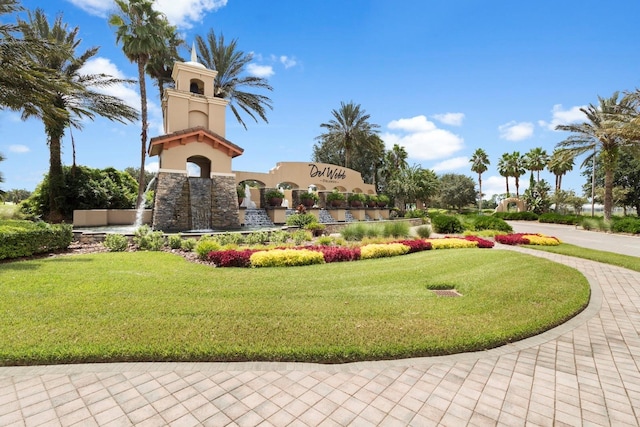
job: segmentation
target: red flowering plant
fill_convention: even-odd
[[[395,243],[400,243],[404,245],[409,247],[410,249],[408,253],[412,253],[427,250],[433,249],[431,243],[421,239],[406,239],[404,240],[399,240]]]
[[[207,259],[219,267],[251,267],[250,258],[252,254],[259,251],[255,249],[245,249],[243,250],[229,250],[213,251],[208,254]]]
[[[351,261],[355,261],[360,259],[360,247],[350,247],[328,246],[324,246],[321,245],[317,246],[309,246],[305,248],[321,252],[323,255],[326,263],[337,262]]]
[[[522,233],[513,233],[515,234],[501,235],[496,235],[495,240],[499,243],[510,245],[528,244],[531,242],[527,238],[523,237],[526,234]]]
[[[478,248],[493,248],[495,244],[492,241],[481,238],[477,236],[467,235],[469,236],[465,236],[465,240],[472,241],[474,241],[478,243]]]

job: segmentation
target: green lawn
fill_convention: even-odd
[[[232,361],[251,360],[337,362],[446,354],[485,349],[539,333],[570,318],[586,306],[590,294],[586,279],[575,270],[552,262],[519,253],[485,249],[454,249],[423,252],[391,258],[301,267],[253,269],[217,268],[191,263],[178,256],[160,252],[108,253],[70,256],[0,264],[0,361],[1,365],[117,361]],[[427,287],[456,288],[463,298],[436,297]]]
[[[523,245],[523,247],[555,253],[580,258],[591,260],[612,265],[623,267],[632,270],[640,272],[640,259],[637,257],[609,252],[585,248],[565,243],[555,246]]]

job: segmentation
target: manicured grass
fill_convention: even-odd
[[[570,256],[591,260],[604,263],[622,267],[632,270],[640,272],[640,258],[632,256],[619,254],[605,251],[601,251],[577,246],[565,243],[555,246],[523,245],[523,247],[555,253]]]
[[[575,270],[546,260],[514,252],[480,249],[454,249],[414,253],[399,257],[299,267],[259,269],[219,268],[190,263],[178,256],[160,252],[108,253],[70,256],[0,264],[0,365],[122,361],[229,361],[258,360],[322,362],[326,363],[447,354],[486,349],[542,332],[570,318],[586,306],[590,292],[585,278]],[[453,287],[464,296],[456,298],[435,296],[428,288]]]

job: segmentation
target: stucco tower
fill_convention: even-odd
[[[153,228],[167,232],[201,229],[231,229],[240,227],[240,223],[235,180],[231,165],[233,158],[242,154],[243,149],[225,139],[225,112],[228,101],[214,97],[214,82],[217,72],[208,69],[198,62],[193,48],[190,62],[175,62],[172,75],[176,88],[165,90],[162,106],[166,134],[150,139],[149,156],[159,156],[159,168],[153,213]],[[190,162],[201,169],[198,177],[189,177],[187,166]]]

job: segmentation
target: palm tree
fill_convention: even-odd
[[[547,168],[550,173],[554,174],[555,178],[555,191],[557,192],[561,190],[561,186],[562,178],[565,174],[572,170],[574,165],[574,160],[573,156],[569,153],[563,150],[556,149],[552,154],[549,159],[547,164]]]
[[[110,15],[109,24],[116,28],[116,43],[122,43],[123,52],[130,61],[137,64],[141,103],[141,119],[142,123],[141,136],[141,160],[138,193],[136,207],[144,203],[143,197],[145,189],[144,184],[144,168],[146,159],[148,120],[145,68],[152,56],[165,50],[165,33],[161,30],[167,27],[166,17],[152,8],[153,0],[114,0],[119,9],[119,14]]]
[[[510,171],[509,170],[509,154],[504,152],[499,160],[497,165],[498,171],[501,176],[505,177],[506,187],[506,193],[507,197],[510,197],[509,184]]]
[[[183,61],[177,50],[185,43],[178,33],[176,27],[171,25],[166,21],[161,21],[161,30],[164,34],[163,38],[167,41],[163,49],[150,57],[146,67],[146,72],[155,82],[158,87],[160,100],[162,102],[165,86],[173,84],[172,78],[173,64],[178,61]]]
[[[598,97],[598,106],[591,104],[587,107],[579,109],[585,114],[587,120],[585,122],[566,125],[558,125],[556,129],[574,133],[563,141],[557,144],[558,148],[562,149],[573,157],[586,153],[590,153],[580,166],[582,167],[589,163],[594,156],[596,151],[599,151],[605,175],[604,216],[606,221],[610,221],[613,204],[613,183],[614,173],[618,160],[620,149],[624,147],[638,147],[638,141],[625,139],[621,131],[634,116],[633,101],[631,97],[619,98],[619,93],[615,92],[611,97],[607,98]]]
[[[482,208],[482,173],[486,172],[490,163],[486,152],[483,149],[479,148],[471,155],[470,163],[472,163],[471,170],[478,174],[479,191],[478,206],[479,210],[483,209]]]
[[[525,173],[524,160],[524,156],[520,155],[519,151],[515,151],[512,153],[507,155],[507,165],[509,176],[513,176],[515,180],[516,192],[516,198],[519,198],[519,178]]]
[[[370,123],[369,120],[370,117],[361,106],[350,101],[346,105],[343,101],[339,110],[332,110],[333,119],[326,123],[319,125],[328,131],[320,135],[317,139],[335,144],[340,147],[343,154],[343,166],[349,167],[351,153],[357,148],[365,148],[370,141],[370,135],[378,132],[379,125]]]
[[[271,99],[267,96],[243,91],[242,87],[266,89],[270,91],[274,90],[263,77],[242,75],[246,67],[254,57],[252,53],[247,54],[237,49],[237,39],[233,39],[227,46],[222,33],[218,38],[212,28],[207,35],[206,41],[202,36],[196,36],[196,41],[199,58],[206,67],[218,72],[214,82],[214,96],[225,99],[230,101],[229,105],[237,121],[247,130],[247,126],[240,115],[241,109],[258,123],[257,114],[263,121],[268,122],[266,115],[266,108],[273,109]]]
[[[4,195],[6,194],[0,187],[0,201],[3,201],[4,199]],[[4,178],[1,172],[0,173],[0,183],[1,185],[4,181]],[[5,159],[1,153],[0,154],[0,162],[4,161]]]
[[[44,108],[37,103],[29,103],[23,110],[22,118],[35,117],[43,121],[48,140],[50,160],[49,175],[49,219],[54,222],[62,219],[59,203],[63,186],[63,175],[61,157],[61,142],[67,127],[82,128],[82,118],[94,119],[98,115],[118,122],[134,121],[137,117],[137,112],[118,98],[98,92],[98,89],[129,81],[102,74],[83,74],[81,69],[98,51],[98,47],[90,48],[77,57],[75,51],[81,42],[77,37],[79,28],[70,29],[62,20],[62,15],[57,16],[51,26],[42,9],[36,9],[33,13],[29,12],[27,21],[18,20],[18,26],[25,40],[40,40],[43,44],[59,46],[59,49],[51,51],[37,50],[30,53],[30,60],[46,69],[59,81],[64,83],[59,91],[48,94],[48,103],[58,109],[53,115],[49,107]]]
[[[540,182],[540,171],[544,169],[548,161],[549,157],[546,151],[540,147],[536,147],[527,152],[524,157],[525,167],[529,170],[537,173],[536,182]]]

